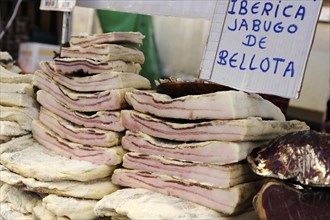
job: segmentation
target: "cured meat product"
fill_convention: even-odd
[[[138,73],[142,70],[140,64],[131,62],[125,62],[120,60],[114,61],[96,61],[91,59],[81,58],[55,58],[54,60],[56,72],[60,74],[73,74],[78,72],[81,71],[87,74],[97,74],[102,73],[108,71],[127,72]]]
[[[126,94],[126,99],[129,104],[133,106],[134,109],[140,112],[147,113],[166,118],[187,119],[191,120],[200,119],[239,119],[251,117],[258,117],[270,119],[274,119],[280,121],[285,121],[285,117],[279,108],[270,102],[264,99],[260,96],[256,94],[250,94],[240,91],[223,91],[200,95],[192,95],[180,97],[174,99],[167,95],[148,91],[144,91],[134,90]]]
[[[124,155],[123,162],[123,167],[130,169],[142,170],[169,175],[184,179],[188,181],[191,180],[221,188],[227,188],[244,182],[248,182],[254,180],[258,178],[251,170],[246,163],[239,164],[223,165],[212,164],[193,162],[189,161],[166,158],[161,156],[143,154],[139,153],[129,152]]]
[[[99,165],[105,164],[111,166],[116,165],[122,162],[122,158],[124,154],[124,152],[121,146],[107,148],[78,144],[79,143],[70,142],[60,137],[43,125],[40,121],[34,120],[32,124],[32,130],[34,138],[41,144],[47,148],[63,156],[80,160],[88,161]]]
[[[34,79],[34,85],[44,90],[49,92],[52,96],[61,102],[66,104],[70,109],[78,111],[87,112],[107,110],[116,110],[121,109],[127,107],[127,104],[125,100],[125,93],[133,88],[129,88],[114,90],[109,90],[100,92],[86,93],[78,93],[59,85],[55,82],[49,77],[41,71],[36,71]]]
[[[227,214],[234,214],[240,212],[252,204],[252,198],[258,191],[260,183],[258,182],[251,182],[242,184],[229,188],[223,189],[200,183],[184,181],[184,180],[165,175],[161,175],[144,171],[120,169],[116,169],[112,177],[112,180],[114,184],[136,188],[143,188],[158,192],[167,195],[175,196],[181,198],[194,202]]]
[[[197,219],[195,220],[206,219],[231,220],[256,220],[257,217],[254,211],[249,211],[240,215],[232,217],[223,215],[216,211],[187,200],[165,195],[145,189],[137,188],[139,189],[129,188],[125,188],[106,196],[96,203],[94,210],[98,217],[109,216],[114,217],[118,216],[122,219],[127,218],[134,220],[145,219]]]
[[[120,144],[121,134],[117,132],[109,131],[93,128],[86,128],[77,126],[62,118],[56,115],[42,107],[41,106],[39,120],[44,124],[51,130],[62,138],[70,140],[70,141],[84,145],[96,146],[105,147],[109,147],[114,146]]]
[[[33,178],[27,178],[12,172],[0,165],[0,180],[8,184],[16,187],[21,190],[26,190],[44,194],[53,194],[61,196],[90,199],[100,199],[109,194],[119,189],[117,186],[113,184],[109,178],[97,179],[89,181],[79,182],[81,181],[56,181],[52,182],[46,181],[39,181]]]
[[[273,120],[262,120],[259,118],[252,118],[236,120],[218,120],[190,123],[179,123],[163,120],[141,113],[131,110],[122,110],[122,122],[124,127],[132,131],[140,131],[155,137],[163,138],[171,140],[186,141],[205,141],[209,140],[230,141],[242,141],[263,140],[267,140],[292,131],[305,130],[310,129],[304,122],[296,121],[285,121],[285,122]]]
[[[13,93],[26,94],[32,97],[34,97],[35,93],[34,94],[33,86],[29,83],[4,83],[0,82],[0,93]]]
[[[312,219],[323,220],[330,219],[330,194],[328,191],[318,190],[305,190],[301,191],[291,186],[287,185],[282,182],[272,180],[264,184],[254,200],[254,205],[259,219],[267,220],[280,219],[285,220],[308,219]]]
[[[38,105],[37,104],[34,98],[26,94],[12,93],[0,93],[0,105],[9,106],[28,107],[32,107],[37,108]]]
[[[58,83],[74,91],[82,92],[86,92],[101,91],[113,89],[131,88],[142,89],[150,89],[151,87],[149,80],[135,73],[118,72],[110,71],[98,74],[85,76],[78,76],[64,75],[56,73],[53,62],[45,61],[41,61],[39,65],[42,70],[54,80]]]
[[[321,187],[330,187],[330,134],[316,132],[316,131],[311,130],[307,131],[293,132],[277,138],[267,144],[260,149],[255,149],[248,158],[248,160],[254,172],[260,175],[268,177],[274,177],[282,179],[294,179],[302,184]]]
[[[18,123],[11,121],[0,121],[0,135],[3,136],[18,136],[23,135],[28,133],[29,131],[22,128]]]
[[[33,77],[33,75],[31,74],[18,74],[10,71],[6,69],[0,65],[0,81],[3,83],[32,83]]]
[[[108,43],[115,43],[120,44],[118,43],[127,44],[135,44],[142,45],[142,42],[145,36],[138,32],[110,32],[112,33],[94,34],[82,34],[75,36],[71,36],[70,43],[71,46],[78,45],[82,47],[85,47],[90,45]]]
[[[22,128],[26,130],[31,130],[31,124],[33,119],[37,119],[38,117],[38,109],[34,108],[15,107],[8,107],[0,105],[0,112],[1,112],[0,116],[0,120],[16,122]],[[2,134],[1,131],[0,134]]]
[[[30,213],[26,214],[24,214],[14,209],[10,203],[0,203],[0,219],[11,219],[28,220],[33,220],[32,215]]]
[[[45,91],[40,89],[37,93],[37,99],[40,104],[47,109],[59,116],[73,123],[89,128],[99,128],[105,130],[109,130],[121,132],[125,129],[121,122],[120,116],[120,112],[112,111],[100,111],[90,114],[78,112],[70,109],[62,103],[58,102],[55,98]]]
[[[131,47],[127,47],[119,45],[113,44],[95,44],[85,47],[76,46],[68,47],[62,47],[60,55],[61,57],[82,58],[93,58],[93,60],[104,61],[111,61],[120,60],[128,62],[133,62],[143,64],[145,59],[143,52],[135,48]]]
[[[85,161],[70,159],[59,155],[39,144],[33,139],[31,135],[27,135],[22,137],[16,138],[6,143],[1,145],[1,164],[10,170],[24,177],[36,179],[42,181],[61,181],[66,180],[87,181],[107,177],[111,175],[115,167],[103,165],[99,165]],[[1,173],[0,178],[4,177]]]
[[[125,135],[122,139],[122,145],[124,149],[131,151],[154,155],[158,155],[175,159],[209,163],[215,163],[220,165],[238,162],[246,159],[253,149],[261,145],[264,142],[232,142],[214,141],[192,142],[176,142],[155,138],[141,132],[134,132],[127,130]]]

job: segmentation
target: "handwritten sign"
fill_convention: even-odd
[[[76,0],[41,0],[40,5],[40,10],[46,10],[59,11],[68,12],[72,11],[76,4]]]
[[[316,25],[322,4],[322,0],[272,0],[265,1],[261,0],[230,0],[228,1],[218,1],[215,10],[212,22],[209,40],[204,57],[201,68],[200,78],[208,80],[249,92],[272,94],[288,98],[298,98],[306,65],[313,39]],[[223,12],[224,3],[227,5],[227,10],[224,16]],[[210,36],[217,36],[220,38],[212,37]]]

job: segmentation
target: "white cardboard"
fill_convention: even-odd
[[[71,12],[74,8],[76,4],[76,0],[41,0],[40,5],[40,10],[58,11],[69,12]]]
[[[322,4],[322,0],[267,0],[269,1],[258,0],[239,1],[231,0],[223,1],[219,0],[213,17],[208,44],[206,49],[201,67],[200,78],[208,80],[249,92],[253,92],[277,95],[288,98],[298,98],[306,65],[313,39],[316,25]],[[276,27],[283,26],[284,30],[277,33],[271,28],[268,32],[262,28],[258,31],[253,31],[253,21],[262,23],[266,21],[267,25],[272,22],[272,28],[277,23],[283,22]],[[243,45],[243,43],[247,44],[247,36],[252,35],[249,39],[256,39],[256,44],[252,46]],[[269,8],[271,4],[274,10],[270,10],[268,15],[265,13],[261,14],[266,3]],[[244,8],[239,15],[240,4],[247,4],[248,9],[246,15]],[[251,6],[259,1],[258,6],[254,8],[252,13]],[[228,10],[224,15],[224,8],[228,5]],[[223,58],[226,53],[228,53],[227,58]],[[276,7],[278,14],[275,16]],[[262,38],[261,45],[258,44]],[[286,8],[284,15],[283,8]],[[243,26],[239,29],[243,21]],[[235,25],[237,21],[237,28]]]

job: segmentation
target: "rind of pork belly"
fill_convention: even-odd
[[[174,99],[167,95],[148,91],[142,91],[134,90],[126,94],[126,100],[136,110],[143,113],[147,113],[166,118],[186,119],[190,120],[201,119],[241,119],[251,117],[258,117],[277,120],[281,121],[285,121],[285,116],[277,106],[267,100],[256,94],[250,94],[240,91],[222,91],[200,95],[192,95],[176,98]]]
[[[293,131],[307,130],[310,128],[303,122],[293,120],[291,121],[262,120],[259,118],[254,118],[252,117],[247,119],[233,120],[214,120],[202,122],[190,123],[181,123],[171,122],[154,117],[132,110],[124,110],[121,112],[122,116],[122,121],[125,128],[134,131],[140,131],[152,136],[171,140],[186,141],[205,141],[209,140],[228,141],[241,141],[264,140],[268,140]]]
[[[120,146],[108,148],[104,148],[100,147],[84,145],[68,141],[58,136],[39,121],[35,119],[32,123],[32,130],[34,138],[41,144],[47,148],[65,157],[88,161],[97,164],[103,164],[111,166],[116,165],[121,163],[124,152],[123,148]]]
[[[83,126],[87,128],[99,128],[105,130],[117,131],[119,132],[125,130],[121,122],[121,113],[118,111],[99,111],[90,115],[81,113],[70,109],[64,104],[59,102],[52,96],[44,90],[39,90],[37,93],[37,101],[45,108],[59,116],[69,121],[78,125]]]
[[[53,78],[56,82],[74,91],[82,92],[86,92],[101,91],[113,89],[131,88],[142,89],[151,89],[150,81],[146,78],[142,76],[135,73],[120,72],[110,71],[98,74],[85,76],[74,76],[58,74],[55,70],[54,63],[49,61],[41,61],[39,65],[42,70],[49,76]]]
[[[36,71],[35,74],[33,84],[39,88],[49,92],[55,98],[61,102],[66,104],[69,108],[73,110],[85,112],[89,112],[107,110],[116,110],[124,108],[128,106],[125,100],[125,93],[133,89],[131,88],[120,89],[114,90],[108,90],[100,92],[86,93],[78,93],[59,85],[42,71]]]
[[[240,184],[230,188],[223,189],[195,182],[188,182],[177,178],[144,171],[121,169],[116,169],[112,177],[112,181],[114,184],[136,188],[143,188],[164,194],[174,196],[192,201],[226,214],[236,214],[243,211],[248,207],[252,205],[252,198],[257,192],[261,184],[261,181]]]
[[[71,36],[70,40],[70,44],[71,46],[78,45],[82,47],[84,47],[95,44],[112,43],[117,43],[117,44],[121,43],[125,43],[142,45],[142,40],[146,37],[139,32],[110,32],[112,33],[94,34],[83,34]]]
[[[97,74],[102,73],[107,71],[128,72],[139,73],[141,70],[141,65],[137,63],[129,62],[125,62],[120,60],[114,61],[96,61],[91,59],[81,58],[55,58],[54,60],[56,72],[60,74],[73,74],[82,71],[87,74]]]
[[[94,60],[103,61],[110,61],[121,60],[127,62],[134,62],[142,64],[144,63],[145,59],[143,52],[133,47],[127,47],[119,45],[113,44],[93,44],[95,45],[90,45],[86,47],[75,46],[69,47],[62,47],[60,55],[61,57],[82,58],[89,58],[93,57]]]
[[[85,145],[105,147],[109,147],[114,146],[120,144],[121,136],[122,136],[119,132],[109,131],[93,128],[86,128],[75,125],[64,119],[58,116],[42,107],[41,106],[39,120],[44,124],[51,130],[58,135],[63,138],[73,142]]]
[[[122,144],[123,148],[130,151],[163,156],[175,159],[208,163],[227,164],[241,161],[246,159],[253,149],[264,143],[265,142],[234,142],[214,141],[192,142],[179,142],[169,141],[162,139],[155,138],[141,132],[134,132],[127,130],[125,135],[122,139]]]
[[[161,156],[155,155],[150,155],[132,152],[124,154],[123,163],[123,167],[130,169],[143,170],[173,176],[189,181],[189,180],[207,184],[216,187],[223,188],[227,188],[245,182],[247,182],[258,179],[258,176],[254,174],[247,163],[236,164],[226,165],[221,165],[202,163],[166,158]]]

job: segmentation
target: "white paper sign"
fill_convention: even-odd
[[[76,0],[41,0],[40,5],[40,10],[58,11],[68,12],[72,11],[76,4]]]
[[[223,1],[218,0],[213,19],[208,43],[201,68],[200,78],[208,80],[224,85],[249,92],[253,92],[276,95],[288,98],[298,98],[307,61],[322,3],[322,0],[231,0]],[[223,8],[227,6],[227,11],[224,15]]]

